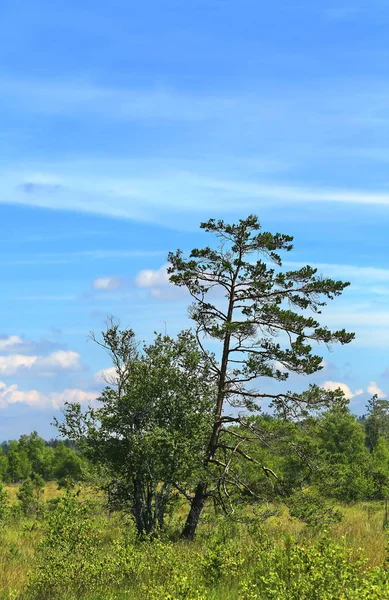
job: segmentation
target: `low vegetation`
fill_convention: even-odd
[[[91,491],[59,491],[49,486],[46,494],[54,496],[41,503],[40,510],[32,515],[25,516],[17,503],[10,503],[2,518],[0,556],[0,599],[43,599],[172,599],[275,599],[280,600],[360,598],[379,599],[389,597],[389,580],[385,560],[386,534],[383,528],[383,503],[374,502],[346,507],[337,506],[342,518],[339,522],[324,528],[304,523],[291,515],[285,506],[277,503],[254,510],[246,508],[227,518],[207,510],[195,541],[190,543],[176,539],[182,522],[179,508],[169,520],[166,530],[155,539],[138,537],[132,520],[120,512],[107,511],[104,498],[97,499]]]

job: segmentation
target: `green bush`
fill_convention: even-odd
[[[324,530],[330,525],[341,521],[343,517],[340,511],[331,507],[315,489],[308,489],[297,492],[290,497],[287,502],[289,509],[290,515],[299,519],[304,522],[309,526],[315,529]]]
[[[99,551],[98,536],[100,532],[94,522],[87,506],[79,501],[76,494],[68,492],[66,496],[55,503],[53,511],[48,515],[45,534],[40,546],[40,555],[37,567],[32,576],[29,588],[29,597],[43,599],[66,597],[69,591],[76,593],[80,595],[92,588],[96,588],[104,573],[104,557]]]
[[[241,600],[357,600],[363,599],[378,600],[389,597],[389,582],[385,569],[366,570],[366,561],[361,557],[353,558],[350,551],[345,545],[335,543],[324,536],[319,543],[301,545],[292,538],[286,538],[282,545],[273,544],[264,554],[257,546],[251,569],[246,580],[241,585]]]
[[[9,495],[8,493],[4,488],[1,482],[0,483],[0,523],[4,522],[9,513],[10,509],[9,500]]]
[[[22,483],[17,493],[17,497],[20,503],[20,508],[24,515],[36,514],[42,511],[41,497],[44,486],[44,480],[39,474],[33,474]]]

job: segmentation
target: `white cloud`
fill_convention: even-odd
[[[38,357],[19,354],[15,354],[7,356],[0,356],[0,375],[13,375],[21,369],[26,368],[30,368],[37,362]]]
[[[387,394],[379,388],[375,381],[371,381],[368,386],[367,390],[372,396],[376,395],[380,398],[382,399],[387,397]]]
[[[98,392],[90,391],[87,392],[83,390],[75,388],[66,389],[61,392],[55,392],[43,393],[35,389],[29,390],[22,390],[15,384],[8,386],[3,382],[0,382],[0,408],[4,408],[13,404],[24,404],[36,408],[50,408],[59,409],[66,402],[74,403],[78,402],[86,404],[96,399],[99,394]]]
[[[53,186],[62,186],[62,181],[56,176],[36,172],[26,175],[25,180],[29,183],[33,185],[40,186],[49,186],[50,188]]]
[[[186,295],[186,289],[175,286],[170,283],[167,271],[168,265],[166,264],[155,270],[151,269],[141,270],[136,277],[135,284],[138,288],[148,289],[151,297],[161,300],[176,300]]]
[[[362,332],[362,330],[357,332],[356,339],[352,343],[354,347],[369,348],[387,348],[389,344],[389,328],[378,327],[376,328],[365,328]]]
[[[77,371],[81,369],[80,356],[77,352],[60,350],[53,353],[47,356],[40,356],[17,354],[12,354],[5,356],[0,356],[0,375],[7,376],[13,375],[24,369],[28,369],[38,374],[53,374],[58,371]]]
[[[100,370],[96,373],[95,374],[94,378],[95,382],[100,384],[103,382],[107,383],[109,385],[115,385],[117,381],[117,372],[115,367],[111,367],[104,369]]]
[[[258,200],[269,201],[305,203],[319,203],[323,202],[334,203],[378,205],[385,205],[389,206],[389,194],[385,192],[372,192],[364,190],[351,190],[331,188],[310,188],[301,186],[289,185],[274,183],[256,183],[251,181],[239,180],[221,180],[202,178],[198,182],[202,188],[215,191],[226,194],[229,196],[234,194],[242,199],[246,199],[246,206],[254,206],[253,199]],[[230,200],[225,198],[226,208],[231,208],[234,199],[231,196]]]
[[[281,362],[277,361],[276,360],[273,364],[273,370],[275,371],[277,370],[283,373],[288,372],[289,370],[288,368],[284,366]]]
[[[51,350],[55,349],[59,345],[52,341],[42,338],[37,341],[30,340],[18,335],[0,335],[0,353],[5,354],[34,355],[38,356]],[[28,300],[40,300],[46,297],[44,296],[23,296],[22,298]]]
[[[1,352],[9,350],[10,348],[14,348],[17,346],[23,345],[24,341],[20,336],[15,335],[11,335],[11,336],[0,338],[0,350]]]
[[[375,118],[385,122],[385,117],[374,113],[382,107],[382,98],[388,86],[380,80],[353,81],[347,85],[335,78],[332,82],[324,81],[321,86],[316,80],[312,85],[304,84],[304,97],[299,82],[269,83],[236,92],[236,88],[216,94],[211,91],[186,93],[176,88],[161,86],[138,87],[108,86],[79,79],[56,81],[40,79],[4,78],[0,78],[0,90],[2,101],[15,110],[22,108],[27,114],[70,115],[96,120],[108,119],[118,122],[145,121],[191,122],[208,125],[209,121],[230,124],[237,121],[241,130],[251,127],[275,129],[278,123],[286,129],[286,123],[291,127],[301,126],[304,122],[315,128],[338,124],[342,119],[343,125],[362,126],[361,121]],[[310,127],[306,127],[307,132],[301,132],[300,138],[311,133]],[[25,102],[26,97],[30,98],[30,103]]]
[[[96,278],[93,282],[93,289],[97,290],[108,291],[117,290],[121,285],[121,280],[117,277],[112,276],[110,277],[104,277]]]
[[[169,276],[167,272],[167,265],[162,265],[158,270],[154,270],[150,269],[140,271],[135,280],[137,287],[142,288],[157,288],[166,286],[170,285],[169,280]]]
[[[374,338],[375,332],[373,329],[374,326],[381,328],[389,325],[389,311],[378,311],[374,305],[369,303],[364,306],[352,305],[352,304],[347,307],[336,310],[326,310],[325,315],[326,324],[333,326],[358,326],[368,328],[370,337]],[[358,333],[359,338],[360,333]]]
[[[352,152],[345,141],[370,131],[370,138],[388,128],[389,121],[387,113],[382,107],[388,91],[388,83],[376,80],[344,82],[338,79],[306,85],[302,95],[300,83],[287,81],[236,90],[236,86],[219,94],[204,89],[199,93],[186,93],[179,89],[152,86],[147,88],[112,87],[81,80],[48,81],[1,78],[0,85],[1,98],[11,109],[31,115],[39,114],[76,116],[83,123],[99,122],[106,118],[108,123],[152,122],[169,122],[179,128],[182,120],[197,128],[212,129],[220,141],[220,152],[212,150],[195,165],[189,160],[154,157],[140,161],[144,172],[128,160],[125,168],[108,160],[102,166],[102,160],[58,164],[51,170],[46,161],[26,166],[17,173],[3,173],[0,201],[28,204],[133,218],[171,222],[171,209],[182,214],[186,222],[188,212],[200,213],[219,211],[258,210],[258,204],[327,202],[389,205],[389,198],[383,177],[381,192],[375,187],[350,189],[350,183],[355,180],[355,173],[344,175],[342,188],[305,185],[300,168],[326,154],[335,164],[328,166],[339,168],[339,152]],[[300,186],[293,175],[289,182],[259,177],[251,154],[247,155],[244,142],[246,136],[251,140],[256,131],[261,134],[255,154],[260,158],[266,156],[268,161],[289,162],[290,148],[294,149],[294,163],[299,166]],[[43,193],[26,193],[19,187],[26,181],[41,187]],[[234,160],[225,165],[226,148],[233,146],[237,142]],[[337,132],[332,144],[322,144],[329,130]],[[276,143],[270,156],[265,143],[271,134]],[[59,185],[63,187],[55,195],[42,188]],[[32,101],[26,104],[26,94]]]
[[[228,99],[220,96],[203,94],[194,96],[163,88],[139,89],[133,89],[106,87],[80,82],[65,81],[57,83],[40,80],[9,80],[1,79],[0,84],[0,91],[5,99],[15,102],[22,102],[28,92],[33,101],[23,109],[37,113],[43,113],[55,115],[76,114],[94,118],[115,118],[121,121],[133,121],[155,119],[171,121],[202,121],[211,117],[220,119],[221,113],[226,114],[231,110],[238,111],[237,98]]]
[[[80,358],[79,352],[72,351],[68,351],[60,350],[49,355],[45,357],[38,357],[36,361],[35,365],[38,369],[61,370],[67,370],[76,371],[81,369]]]
[[[343,392],[347,400],[349,400],[364,393],[363,389],[359,389],[353,392],[348,385],[342,382],[326,381],[321,387],[325,389],[330,391],[334,391],[340,388]]]

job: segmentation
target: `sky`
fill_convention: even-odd
[[[92,402],[102,388],[101,371],[110,367],[108,356],[89,340],[89,331],[101,332],[107,315],[113,315],[148,342],[157,330],[173,335],[190,324],[187,315],[188,298],[169,285],[165,270],[167,251],[213,243],[197,226],[211,216],[233,222],[255,212],[266,230],[294,235],[296,248],[286,258],[291,267],[308,263],[318,268],[318,273],[352,282],[343,296],[327,305],[322,318],[326,325],[356,332],[356,339],[350,346],[322,349],[324,370],[313,377],[291,377],[290,384],[301,391],[312,381],[331,389],[341,385],[354,412],[360,414],[373,393],[385,398],[389,393],[389,54],[389,5],[386,0],[327,0],[275,0],[269,3],[252,0],[197,0],[92,1],[4,0],[0,9],[0,223],[0,439],[10,439],[33,430],[48,438],[57,435],[51,423],[65,401]]]

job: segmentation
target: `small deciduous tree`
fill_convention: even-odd
[[[132,330],[121,330],[112,320],[100,343],[109,353],[115,368],[115,373],[99,399],[100,406],[83,412],[79,404],[66,404],[64,422],[58,425],[60,432],[77,443],[92,463],[101,465],[108,479],[107,487],[111,504],[117,507],[130,509],[139,535],[150,534],[163,527],[167,508],[177,491],[185,495],[196,479],[201,477],[202,460],[211,423],[211,408],[213,404],[214,388],[211,382],[208,363],[199,349],[195,337],[188,331],[182,332],[174,339],[166,335],[156,335],[154,343],[140,347]]]
[[[316,483],[323,496],[332,497],[345,502],[351,502],[371,498],[374,494],[374,480],[372,474],[372,460],[365,443],[365,434],[362,426],[346,406],[341,407],[334,407],[327,411],[318,421],[317,433],[318,439],[318,447],[321,463],[316,473]]]
[[[364,420],[366,435],[366,443],[371,453],[375,450],[381,436],[389,440],[389,401],[384,399],[379,399],[377,395],[375,395],[367,402],[367,416]]]
[[[51,475],[53,452],[45,443],[44,439],[39,436],[35,430],[29,435],[21,435],[18,442],[18,450],[21,454],[25,454],[31,464],[31,472],[42,476],[45,480],[49,479]]]
[[[29,515],[29,514],[38,513],[41,506],[41,496],[44,489],[44,479],[38,474],[34,473],[22,483],[17,493],[17,497],[20,503],[20,506],[24,514]]]
[[[58,482],[61,487],[67,487],[69,484],[81,481],[85,478],[87,467],[86,461],[72,448],[67,447],[63,442],[60,442],[53,451],[53,463],[52,468],[54,477]]]
[[[217,390],[213,413],[213,423],[204,457],[204,464],[219,471],[212,490],[207,479],[199,480],[183,532],[185,538],[193,539],[207,496],[223,490],[228,494],[227,484],[245,485],[232,475],[231,456],[244,455],[250,458],[241,448],[242,440],[233,436],[227,425],[233,422],[244,424],[244,417],[225,415],[226,405],[242,411],[256,411],[263,400],[269,400],[278,411],[289,416],[311,407],[329,404],[342,394],[323,390],[316,386],[301,394],[286,392],[272,394],[258,388],[258,378],[266,377],[282,381],[286,380],[290,371],[301,374],[311,374],[321,369],[322,358],[312,351],[312,343],[349,343],[354,336],[344,330],[332,331],[318,322],[317,317],[327,300],[339,296],[349,284],[318,276],[316,269],[307,266],[294,270],[283,270],[280,252],[292,250],[292,236],[263,232],[257,217],[252,215],[234,225],[212,219],[200,225],[202,229],[216,235],[220,242],[219,248],[206,247],[192,250],[189,257],[185,259],[181,250],[168,254],[170,281],[176,285],[187,288],[194,300],[189,313],[196,324],[196,333],[199,345],[210,362]],[[221,343],[220,355],[211,355],[204,346],[205,336]]]
[[[10,508],[9,499],[9,494],[3,486],[2,482],[0,482],[0,523],[2,523],[5,519],[8,513]]]
[[[32,466],[25,449],[21,449],[18,442],[15,440],[10,441],[7,455],[8,463],[8,469],[5,477],[7,481],[14,483],[20,482],[30,476],[32,470]]]

